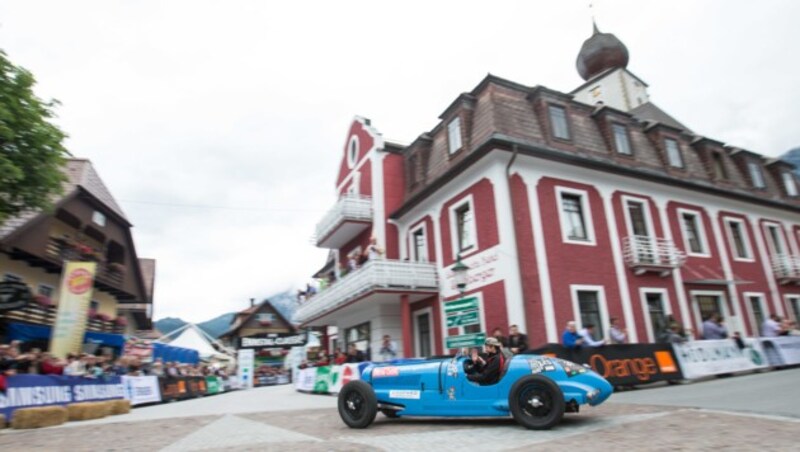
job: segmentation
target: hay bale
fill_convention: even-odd
[[[83,402],[79,403],[67,404],[68,417],[70,421],[76,421],[96,419],[106,417],[110,411],[110,407],[104,402]]]
[[[131,404],[129,400],[121,399],[116,399],[118,400],[113,400],[106,402],[110,407],[110,415],[114,415],[125,414],[129,413],[131,409]]]
[[[65,423],[68,419],[68,410],[62,406],[48,406],[46,407],[24,408],[15,410],[12,416],[11,427],[15,429],[25,429],[38,428],[59,425]]]

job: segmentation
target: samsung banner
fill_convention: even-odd
[[[673,344],[673,348],[684,377],[688,379],[694,379],[708,376],[767,368],[768,364],[763,350],[759,341],[755,339],[743,339],[741,348],[734,339],[724,339],[720,340],[703,340],[687,342],[682,344]]]
[[[77,377],[69,377],[49,375],[16,375],[7,377],[7,387],[5,392],[0,392],[0,414],[5,415],[6,419],[11,419],[13,411],[20,408],[39,407],[53,405],[65,405],[73,403],[121,399],[125,397],[125,389],[119,377],[110,377],[102,379],[93,379]]]
[[[159,382],[157,377],[153,376],[121,376],[122,384],[125,390],[125,398],[130,401],[132,405],[136,405],[161,402],[162,401]]]

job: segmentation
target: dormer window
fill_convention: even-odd
[[[448,143],[449,153],[452,154],[461,149],[462,145],[461,124],[460,117],[457,117],[448,124]]]
[[[568,126],[566,109],[563,107],[555,105],[548,105],[548,110],[552,133],[555,138],[566,140],[570,139],[569,127]]]
[[[106,218],[104,214],[98,211],[94,211],[92,217],[92,222],[97,225],[103,227],[105,226],[106,222]]]
[[[722,154],[718,152],[714,152],[712,155],[713,163],[714,175],[717,180],[724,180],[728,179],[727,172],[724,163]]]
[[[632,155],[632,151],[627,130],[625,126],[621,124],[613,123],[612,128],[616,150],[619,154],[626,155]]]
[[[669,165],[676,168],[683,168],[684,166],[682,157],[679,146],[677,141],[673,139],[668,138],[664,140],[664,141],[668,159]]]
[[[748,168],[752,183],[754,188],[760,189],[764,189],[766,187],[763,175],[761,168],[759,164],[755,162],[748,162]]]
[[[782,173],[782,177],[787,196],[793,197],[798,196],[798,191],[795,178],[792,173],[787,171]]]

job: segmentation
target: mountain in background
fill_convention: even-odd
[[[787,161],[795,165],[795,174],[800,178],[800,147],[798,147],[790,150],[780,157],[780,159]]]
[[[297,307],[296,291],[292,290],[287,291],[276,294],[267,298],[272,304],[286,319],[291,320]],[[215,339],[228,330],[236,312],[230,312],[197,324],[200,328]],[[168,317],[154,322],[154,327],[165,335],[178,329],[184,326],[187,322],[179,318],[172,317]]]

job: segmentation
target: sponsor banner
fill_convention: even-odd
[[[66,262],[63,271],[60,286],[58,308],[55,322],[52,332],[49,350],[54,356],[65,358],[68,353],[80,353],[82,347],[87,320],[89,304],[92,297],[94,278],[97,264],[93,262]]]
[[[360,379],[361,372],[368,363],[354,363],[334,366],[311,367],[298,370],[296,379],[294,382],[296,390],[300,391],[320,393],[338,393],[344,385],[351,381]]]
[[[261,335],[240,338],[240,348],[266,348],[276,347],[289,348],[297,346],[304,346],[307,342],[307,333],[296,334],[274,333]]]
[[[178,400],[199,397],[207,394],[207,389],[205,377],[160,377],[159,382],[163,401]]]
[[[754,339],[743,339],[744,348],[740,348],[733,339],[723,339],[721,340],[706,340],[692,341],[681,344],[673,344],[674,351],[685,378],[692,379],[721,374],[762,369],[769,366],[759,341]]]
[[[631,344],[609,345],[595,348],[589,347],[584,347],[576,349],[568,349],[559,344],[549,344],[534,351],[534,353],[556,357],[580,364],[587,364],[596,372],[605,378],[613,385],[632,385],[649,383],[658,381],[679,380],[684,378],[677,363],[672,347],[668,344]]]
[[[759,342],[770,366],[784,366],[800,364],[800,336],[779,336],[781,337],[760,338]]]
[[[255,355],[253,349],[239,349],[237,358],[238,370],[237,378],[241,389],[252,389],[254,384],[254,373]]]
[[[206,394],[217,394],[223,392],[224,388],[222,380],[218,377],[214,376],[205,376],[206,390]]]
[[[154,376],[122,376],[121,381],[125,391],[125,399],[129,400],[132,405],[136,405],[161,402],[161,393],[158,378]]]
[[[6,377],[7,386],[5,392],[0,392],[0,414],[4,415],[6,419],[11,419],[14,410],[21,408],[39,407],[53,405],[65,405],[73,403],[121,399],[125,397],[125,389],[119,377],[113,377],[94,379],[78,377],[69,377],[49,375],[15,375]]]

